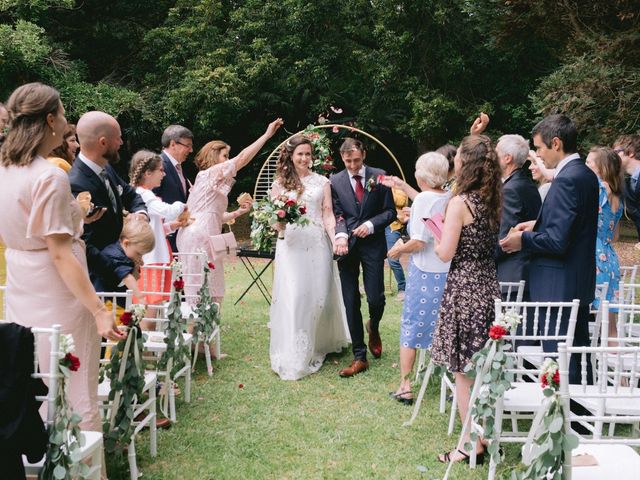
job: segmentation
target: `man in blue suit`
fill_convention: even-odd
[[[529,281],[531,301],[569,301],[579,298],[580,304],[574,339],[574,346],[585,346],[589,344],[588,324],[589,318],[589,305],[594,300],[596,267],[595,262],[595,245],[597,233],[598,203],[599,191],[597,178],[577,153],[577,130],[572,121],[564,115],[550,115],[534,127],[532,134],[536,151],[548,168],[555,168],[555,177],[536,220],[519,224],[516,230],[500,241],[501,248],[508,253],[524,250],[531,254]],[[580,383],[580,374],[577,362],[572,359],[569,375],[571,383]],[[545,341],[542,348],[546,352],[557,351],[557,342]],[[568,313],[562,317],[560,331],[566,333],[568,326]]]
[[[620,157],[622,166],[625,172],[624,197],[625,212],[635,224],[640,240],[640,135],[636,134],[632,135],[623,135],[617,138],[613,147]],[[640,242],[635,248],[640,248]]]
[[[193,133],[188,129],[180,125],[171,125],[164,130],[161,141],[163,149],[161,154],[165,175],[159,187],[152,191],[165,202],[170,203],[178,201],[186,204],[189,193],[190,184],[183,170],[183,164],[186,160],[188,156],[193,150]],[[176,239],[176,232],[167,236],[174,252],[177,252]]]
[[[139,215],[148,220],[145,202],[130,185],[120,178],[111,166],[119,161],[119,149],[122,144],[121,131],[117,120],[104,112],[94,111],[83,114],[77,124],[77,134],[81,143],[81,150],[69,173],[72,193],[76,196],[81,192],[90,192],[94,206],[104,208],[104,214],[97,221],[84,225],[83,239],[86,244],[86,253],[89,272],[92,283],[96,286],[96,278],[103,276],[109,273],[108,261],[101,255],[101,250],[108,245],[118,241],[123,225],[123,209],[134,215]]]
[[[368,368],[364,338],[359,287],[360,266],[362,265],[365,291],[367,298],[370,319],[367,325],[370,352],[378,359],[381,355],[382,347],[379,331],[379,323],[382,317],[385,305],[384,286],[384,261],[387,252],[385,229],[396,217],[396,211],[391,189],[376,182],[378,175],[384,175],[385,171],[363,165],[367,153],[361,141],[347,137],[339,150],[346,169],[330,177],[334,213],[336,217],[336,230],[334,253],[341,256],[338,262],[343,297],[352,344],[354,359],[350,366],[339,371],[341,377],[350,377],[363,371]]]

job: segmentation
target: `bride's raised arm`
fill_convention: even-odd
[[[323,188],[322,214],[324,227],[326,232],[328,235],[333,246],[335,234],[335,228],[336,224],[335,217],[333,211],[332,199],[330,182],[326,182]]]

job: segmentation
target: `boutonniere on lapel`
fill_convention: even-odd
[[[379,175],[375,178],[371,177],[366,183],[365,188],[369,193],[375,190],[376,186],[380,184],[385,180],[385,176],[383,175]]]
[[[119,195],[122,196],[123,192],[123,188],[122,185],[117,185],[116,189],[117,189]]]

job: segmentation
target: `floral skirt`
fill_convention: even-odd
[[[403,310],[401,315],[400,342],[401,347],[419,349],[427,349],[431,347],[432,339],[439,313],[441,300],[447,277],[447,272],[430,273],[421,271],[411,260],[409,267]]]

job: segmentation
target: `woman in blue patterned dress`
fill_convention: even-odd
[[[393,259],[398,259],[402,253],[411,253],[400,330],[400,368],[401,380],[398,389],[391,393],[392,398],[407,405],[414,403],[411,388],[410,374],[415,363],[416,349],[426,349],[431,347],[432,338],[439,312],[440,302],[445,285],[450,262],[443,262],[436,256],[434,238],[422,220],[438,213],[444,216],[445,207],[450,197],[450,192],[444,190],[443,185],[447,181],[448,161],[443,155],[435,152],[429,152],[418,158],[415,168],[415,177],[421,192],[414,199],[410,214],[410,239],[406,244],[398,243],[389,250],[388,256]],[[403,190],[412,188],[394,176],[394,186]]]
[[[619,260],[616,252],[613,247],[612,242],[617,239],[619,228],[619,221],[622,215],[623,209],[621,192],[623,183],[621,160],[615,151],[607,147],[593,147],[587,157],[586,164],[597,175],[600,188],[598,222],[598,230],[596,242],[596,283],[609,283],[605,299],[613,303],[619,303],[619,291],[620,271]],[[609,337],[617,337],[615,318],[615,312],[611,311],[609,322]],[[593,308],[599,308],[599,298],[593,301]]]

